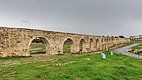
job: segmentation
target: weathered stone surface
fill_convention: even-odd
[[[128,52],[133,53],[138,55],[142,55],[142,49],[129,49]]]
[[[84,43],[82,52],[89,52],[97,50],[102,50],[110,47],[114,45],[125,43],[129,42],[129,39],[121,38],[108,37],[102,36],[89,35],[79,34],[68,33],[56,32],[51,31],[37,30],[21,28],[14,28],[0,27],[0,57],[15,56],[30,56],[30,45],[33,39],[34,40],[36,38],[41,38],[44,42],[46,46],[46,53],[49,54],[53,55],[54,54],[58,54],[63,53],[63,45],[64,43],[68,38],[72,40],[73,42],[71,50],[71,53],[75,53],[79,52],[80,49],[79,44],[82,38],[85,42]]]

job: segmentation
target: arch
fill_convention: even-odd
[[[81,39],[79,43],[79,51],[80,53],[85,52],[86,52],[86,43],[84,39]]]
[[[106,37],[104,41],[107,42],[107,38]]]
[[[104,38],[102,44],[102,50],[106,49],[107,39],[108,38]]]
[[[107,44],[109,42],[109,38],[107,38],[106,40]]]
[[[93,51],[94,49],[94,45],[93,40],[94,39],[90,38],[90,44],[89,42],[90,51]]]
[[[101,39],[102,44],[104,41],[104,39]]]
[[[96,43],[95,46],[96,44],[96,49],[98,49],[100,44],[99,39],[96,39]]]
[[[28,51],[30,54],[30,47],[33,41],[37,39],[40,39],[41,41],[41,43],[42,41],[45,46],[45,54],[50,54],[51,48],[50,49],[50,44],[48,39],[44,37],[35,37],[31,39],[28,46]]]
[[[63,53],[72,53],[73,45],[74,42],[73,42],[72,38],[66,38],[63,42],[62,49],[63,47]]]

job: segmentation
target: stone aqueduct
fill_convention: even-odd
[[[90,52],[96,50],[102,50],[111,47],[111,46],[120,44],[129,42],[129,39],[123,38],[106,37],[104,36],[86,35],[82,34],[64,33],[60,32],[47,31],[41,30],[28,29],[22,28],[14,28],[0,27],[0,57],[15,56],[30,56],[30,51],[29,47],[33,39],[37,38],[41,38],[44,42],[46,46],[46,53],[49,54],[62,54],[63,52],[63,46],[64,42],[68,39],[71,39],[73,43],[72,44],[71,49],[71,53],[75,53],[79,52],[79,44],[82,39],[84,42],[82,52]]]

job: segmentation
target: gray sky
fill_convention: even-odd
[[[126,35],[124,36],[133,35],[142,34],[142,0],[0,0],[0,25],[3,26],[14,26],[18,27],[21,26],[25,28],[39,29],[56,31],[67,32],[90,34],[101,35]]]

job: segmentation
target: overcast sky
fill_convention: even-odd
[[[142,34],[142,0],[0,0],[0,26],[5,26],[20,27],[18,26],[25,28],[39,29],[57,31],[63,32],[80,33],[88,34],[101,35],[126,35],[124,36],[133,35]]]

